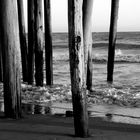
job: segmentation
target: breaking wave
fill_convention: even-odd
[[[140,55],[116,55],[115,58],[115,62],[118,63],[140,63]],[[95,55],[93,57],[93,62],[100,63],[106,63],[108,60],[108,56],[106,55],[99,56]]]
[[[115,62],[118,63],[140,63],[140,55],[136,55],[130,54],[128,55],[122,54],[119,52],[121,54],[117,54],[115,57]],[[108,60],[108,55],[93,54],[93,59],[92,59],[94,63],[106,63]],[[61,62],[59,61],[64,62],[68,62],[69,60],[69,55],[67,54],[63,54],[65,55],[60,55],[56,56],[52,59],[54,59],[54,62]]]

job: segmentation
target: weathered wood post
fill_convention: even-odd
[[[113,77],[114,65],[115,49],[116,40],[117,32],[117,24],[118,16],[119,4],[119,0],[112,0],[111,13],[110,26],[109,41],[109,45],[108,56],[108,60],[107,73],[108,71],[107,77],[107,81],[109,82],[113,82]]]
[[[92,59],[92,30],[91,32],[92,26],[92,12],[93,4],[93,0],[83,0],[83,30],[84,44],[84,48],[85,62],[86,68],[84,69],[88,69],[85,71],[87,72],[86,76],[87,74],[86,80],[87,84],[87,88],[88,90],[92,90],[92,71],[93,69],[92,66],[93,68],[92,64],[93,66]]]
[[[21,53],[22,65],[22,69],[23,81],[26,82],[28,81],[28,63],[27,65],[28,60],[26,59],[28,59],[27,54],[27,44],[26,39],[25,24],[24,13],[23,4],[23,0],[17,0],[18,8],[18,13],[19,29],[20,41]]]
[[[0,82],[3,82],[3,61],[2,63],[3,59],[2,61],[2,55],[1,42],[1,38],[0,40]]]
[[[1,30],[0,32],[0,82],[3,82],[3,64],[2,53],[2,49],[1,46],[2,48],[1,43]]]
[[[34,76],[34,55],[35,39],[35,23],[34,8],[35,8],[34,5],[34,0],[30,0],[26,1],[28,2],[28,84],[33,84]]]
[[[20,72],[20,51],[19,32],[18,18],[17,7],[17,1],[15,0],[0,0],[0,6],[1,4],[0,12],[0,16],[1,20],[0,24],[2,36],[2,47],[4,62],[3,64],[4,68],[4,102],[5,116],[9,118],[16,118],[16,119],[21,117],[21,91]]]
[[[68,0],[68,15],[69,41],[69,45],[70,61],[70,65],[71,81],[72,99],[73,103],[74,123],[75,131],[75,135],[79,137],[87,137],[88,135],[88,117],[87,108],[86,95],[87,91],[86,86],[85,76],[84,55],[83,37],[83,33],[82,14],[82,10],[83,0]]]
[[[44,38],[43,31],[43,17],[42,4],[42,0],[35,0],[35,77],[36,85],[39,86],[43,86],[43,42]]]
[[[44,12],[45,18],[44,16],[45,24],[45,53],[46,69],[46,84],[48,85],[52,85],[53,83],[53,64],[52,49],[52,32],[51,17],[51,4],[50,0],[44,0]]]

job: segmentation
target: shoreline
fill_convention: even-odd
[[[121,107],[114,105],[109,105],[105,104],[99,105],[93,104],[89,106],[88,107],[88,113],[90,118],[101,118],[105,121],[110,122],[127,124],[134,125],[140,125],[140,108],[135,108]],[[45,115],[53,116],[57,116],[65,118],[69,117],[73,117],[73,114],[72,103],[60,102],[55,102],[51,104],[42,105],[29,103],[22,103],[22,114],[27,115],[42,115],[47,116]],[[4,113],[4,104],[3,107],[0,101],[0,112],[3,113]]]
[[[81,140],[84,138],[76,138],[74,135],[73,118],[71,117],[50,116],[48,115],[24,115],[22,119],[20,120],[14,120],[10,119],[2,118],[2,114],[0,114],[0,131],[1,139],[8,140],[12,139],[21,140],[29,139],[32,140],[38,140],[42,139],[51,140],[71,140],[75,139]],[[88,140],[93,140],[91,139],[98,140],[119,140],[117,139],[124,140],[138,140],[140,137],[140,125],[134,125],[118,123],[110,122],[104,120],[100,117],[95,117],[97,118],[89,118],[89,129],[90,137],[86,138],[83,139]]]

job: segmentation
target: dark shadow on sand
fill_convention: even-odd
[[[10,133],[8,132],[13,133],[20,133],[24,135],[27,134],[40,135],[47,135],[58,136],[62,136],[75,137],[75,135],[71,134],[66,134],[58,132],[59,133],[55,132],[44,132],[32,131],[20,130],[14,129],[16,130],[12,129],[13,130],[9,129],[0,129],[0,132]]]

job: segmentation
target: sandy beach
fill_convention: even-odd
[[[76,138],[74,135],[73,118],[71,117],[49,116],[51,115],[24,115],[24,117],[20,120],[15,120],[2,118],[3,114],[1,114],[0,123],[0,140],[14,140],[12,139],[21,140],[71,140],[75,139],[79,140],[84,138]],[[140,126],[136,125],[111,122],[105,121],[101,118],[97,117],[93,118],[89,119],[90,136],[89,138],[85,138],[85,140],[120,140],[139,140],[140,136]]]

